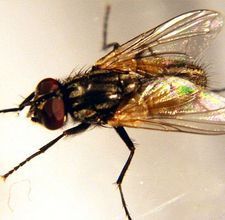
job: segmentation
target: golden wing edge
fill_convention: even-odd
[[[123,44],[118,48],[112,51],[105,56],[100,59],[96,62],[95,66],[100,69],[110,69],[117,68],[117,63],[120,63],[124,61],[132,60],[137,54],[149,49],[160,44],[166,41],[168,42],[168,36],[172,35],[171,38],[171,42],[182,39],[187,38],[191,39],[197,35],[205,35],[214,33],[213,37],[208,36],[210,40],[215,38],[215,34],[219,33],[222,28],[224,21],[223,16],[218,12],[211,10],[204,9],[200,9],[181,14],[161,24],[154,28],[135,37],[127,42]],[[203,19],[203,23],[209,23],[206,28],[202,23],[201,28],[204,28],[205,33],[198,33],[198,30],[195,30],[192,26],[201,18]],[[190,30],[187,31],[186,35],[181,35],[176,37],[176,35],[183,30],[181,25],[186,25],[190,23]],[[213,15],[213,22],[208,22],[210,17],[211,20]],[[203,45],[201,49],[203,50],[207,48]],[[179,31],[177,30],[177,26],[182,30]],[[177,55],[183,54],[178,51]],[[169,29],[173,29],[168,32],[165,31]],[[167,35],[167,39],[163,40]],[[121,65],[118,65],[119,70]],[[194,49],[197,50],[197,48]],[[170,51],[167,52],[170,53]]]
[[[173,120],[169,119],[167,120],[158,118],[160,119],[135,119],[124,121],[119,121],[115,122],[109,121],[108,124],[115,127],[122,126],[132,128],[151,130],[169,132],[178,132],[194,134],[209,135],[225,135],[225,123],[219,123],[211,122],[213,123],[205,122],[199,122],[188,120],[173,119]],[[208,129],[198,126],[199,125],[203,125],[210,126],[210,128]],[[181,125],[176,122],[181,121],[187,123],[185,124]],[[213,129],[212,127],[213,124]]]

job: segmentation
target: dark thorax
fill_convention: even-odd
[[[114,71],[100,70],[93,70],[82,75],[79,75],[69,79],[64,85],[65,87],[65,99],[68,104],[67,111],[75,120],[89,122],[93,123],[104,124],[114,113],[121,102],[126,102],[127,99],[140,88],[142,76],[136,73]]]

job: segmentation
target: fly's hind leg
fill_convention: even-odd
[[[132,159],[135,151],[135,147],[133,142],[131,140],[127,133],[123,127],[115,127],[116,132],[117,132],[126,145],[130,151],[129,157],[128,158],[118,178],[116,182],[118,186],[120,192],[122,204],[126,214],[129,220],[131,220],[132,219],[129,212],[124,196],[122,188],[122,182],[127,170],[128,169]]]
[[[106,7],[104,19],[103,32],[103,44],[102,49],[105,50],[109,49],[109,48],[113,47],[113,50],[117,49],[119,47],[119,43],[115,42],[109,43],[107,42],[108,34],[108,22],[110,13],[110,9],[111,9],[110,5],[107,5]]]

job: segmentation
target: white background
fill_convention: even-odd
[[[139,34],[181,13],[195,9],[206,8],[216,10],[225,14],[225,1],[189,1],[169,0],[110,1],[34,0],[7,0],[0,3],[0,108],[13,107],[24,99],[20,96],[26,96],[32,92],[39,81],[46,77],[62,78],[67,76],[75,66],[78,70],[84,66],[89,66],[105,54],[101,50],[104,9],[107,3],[111,4],[112,10],[109,23],[109,41],[116,41],[122,43]],[[5,183],[0,182],[0,219],[7,220],[65,219],[70,220],[115,220],[126,219],[121,203],[118,189],[114,183],[128,156],[128,150],[113,129],[96,128],[78,136],[66,138],[57,144],[44,154],[33,160],[9,177]],[[125,197],[130,211],[135,220],[164,219],[168,220],[185,219],[225,219],[225,136],[208,136],[168,133],[131,129],[127,129],[130,135],[137,142],[137,150],[123,185]],[[0,115],[0,173],[3,174],[39,148],[62,132],[62,129],[57,131],[50,131],[26,118],[26,114],[9,113]],[[224,29],[204,55],[210,65],[208,69],[210,81],[213,86],[225,86],[224,74],[225,68],[225,31]],[[68,127],[74,125],[69,122]]]

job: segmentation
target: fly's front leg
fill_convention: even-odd
[[[62,138],[65,136],[74,135],[82,132],[86,130],[86,129],[91,125],[86,123],[82,123],[77,126],[70,129],[66,130],[60,135],[42,147],[36,152],[27,158],[12,169],[3,175],[1,176],[4,180],[10,175],[21,167],[29,161],[35,157],[43,153],[47,150]]]
[[[11,108],[0,110],[0,113],[3,113],[14,112],[23,110],[23,108],[29,105],[30,105],[30,103],[33,98],[35,94],[33,91],[26,99],[25,97],[25,100],[16,108]]]
[[[117,132],[126,145],[130,151],[129,157],[128,158],[118,178],[116,182],[118,186],[120,193],[123,207],[127,216],[129,220],[131,220],[131,217],[129,212],[127,206],[124,196],[122,188],[122,182],[128,168],[130,164],[133,157],[135,151],[135,147],[134,144],[129,137],[127,133],[123,127],[115,127],[116,132]]]
[[[103,44],[102,49],[105,50],[110,49],[108,48],[113,47],[113,50],[117,49],[119,47],[119,43],[115,42],[109,43],[107,42],[108,32],[108,23],[110,12],[110,5],[107,5],[106,8],[104,20],[103,31]]]

